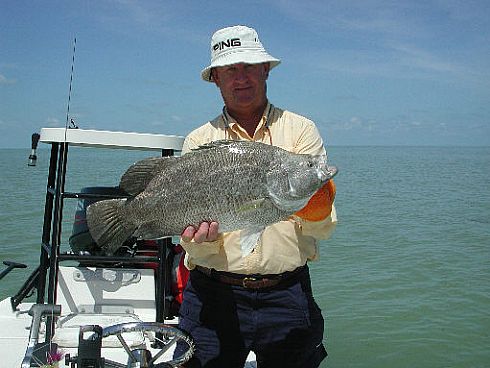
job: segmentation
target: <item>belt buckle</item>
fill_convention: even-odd
[[[257,278],[253,277],[244,277],[242,281],[242,286],[245,288],[249,288],[253,287],[248,283],[251,283],[257,281]]]

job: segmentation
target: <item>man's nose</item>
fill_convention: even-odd
[[[235,80],[239,81],[243,81],[248,79],[248,75],[246,70],[245,67],[241,66],[243,67],[238,67],[236,72],[235,75]]]

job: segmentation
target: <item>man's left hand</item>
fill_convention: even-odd
[[[184,242],[190,242],[193,238],[195,243],[209,242],[216,241],[218,237],[219,227],[218,223],[213,221],[214,222],[202,222],[197,230],[194,226],[189,226],[182,232],[181,237]]]

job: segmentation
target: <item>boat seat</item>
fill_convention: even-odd
[[[79,333],[79,327],[83,325],[99,325],[103,327],[126,322],[155,321],[156,313],[154,271],[150,269],[133,269],[60,266],[59,271],[57,294],[57,304],[61,305],[61,315],[58,319],[54,339],[60,347],[73,347],[78,345]],[[144,338],[143,334],[134,332],[127,339],[130,346],[140,345]],[[103,340],[103,347],[121,346],[116,337]]]

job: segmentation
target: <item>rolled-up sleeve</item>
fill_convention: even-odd
[[[308,221],[301,218],[297,216],[292,216],[293,220],[297,222],[301,229],[303,235],[313,237],[319,240],[324,240],[330,238],[337,224],[337,215],[336,210],[333,204],[331,213],[328,217],[323,220],[319,221]]]

